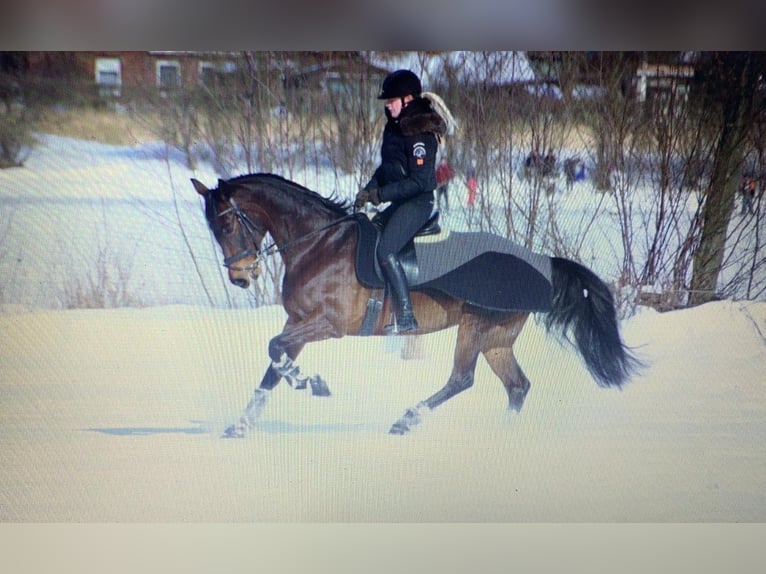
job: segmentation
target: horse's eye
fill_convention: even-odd
[[[222,227],[222,233],[225,235],[230,235],[235,231],[233,221],[229,220],[229,221],[225,222]]]

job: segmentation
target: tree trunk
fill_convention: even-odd
[[[719,144],[707,199],[702,210],[702,226],[700,243],[693,259],[693,270],[689,300],[689,307],[716,300],[717,283],[725,252],[727,230],[735,204],[738,178],[737,173],[742,156],[741,145],[722,134]]]
[[[714,57],[710,70],[714,83],[712,97],[719,101],[722,123],[710,185],[701,215],[702,225],[699,247],[694,255],[689,306],[698,305],[716,299],[717,284],[725,253],[727,229],[735,204],[739,175],[739,170],[748,133],[754,118],[753,104],[759,70],[751,53],[739,54],[729,53],[719,54]]]

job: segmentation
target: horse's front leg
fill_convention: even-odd
[[[271,366],[269,366],[260,384],[253,394],[237,423],[230,425],[223,433],[222,438],[241,438],[245,436],[248,431],[254,428],[270,396],[272,390],[280,381],[282,375]]]
[[[306,343],[326,339],[333,334],[326,321],[318,320],[295,323],[288,322],[281,333],[269,342],[269,355],[272,361],[259,385],[237,423],[230,425],[223,434],[223,438],[242,438],[249,430],[253,429],[263,410],[272,390],[284,376],[290,386],[297,389],[311,388],[313,396],[327,396],[331,394],[327,385],[323,378],[317,374],[310,376],[304,375],[295,360]]]
[[[252,430],[260,417],[274,387],[279,383],[283,376],[283,374],[280,369],[275,367],[273,362],[267,369],[261,381],[239,419],[238,422],[231,425],[224,431],[223,438],[242,438],[250,430]],[[291,346],[282,348],[281,352],[291,361],[298,357],[303,347],[303,344],[294,344]]]
[[[305,389],[309,386],[314,396],[330,396],[329,388],[324,380],[320,375],[316,374],[309,376],[302,373],[300,367],[286,353],[282,353],[280,360],[276,362],[272,362],[270,369],[278,373],[280,377],[284,377],[290,386],[297,390],[301,390]]]
[[[329,325],[323,318],[312,321],[305,321],[292,325],[288,323],[282,333],[269,342],[269,355],[272,361],[270,368],[280,376],[285,378],[289,385],[297,390],[301,390],[310,387],[313,396],[327,396],[331,394],[325,381],[317,374],[309,376],[303,373],[295,360],[298,354],[288,352],[296,347],[302,348],[306,343],[326,339],[332,335]]]

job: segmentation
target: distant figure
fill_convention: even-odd
[[[525,160],[525,167],[530,168],[534,168],[538,166],[540,161],[540,157],[539,152],[537,147],[535,146],[530,152]]]
[[[740,191],[742,196],[742,200],[741,215],[745,215],[747,213],[754,214],[754,202],[756,187],[756,180],[751,176],[743,177],[740,187]]]
[[[468,191],[467,204],[470,208],[474,205],[477,193],[478,188],[478,184],[476,176],[476,172],[474,168],[469,168],[466,173],[466,184]]]
[[[571,190],[576,179],[576,172],[577,166],[579,159],[571,157],[564,160],[564,172],[566,181],[566,185],[567,191],[571,191]]]
[[[584,164],[585,163],[580,160],[578,160],[578,168],[575,177],[575,181],[583,181],[585,178],[585,168]]]
[[[528,180],[534,174],[538,174],[540,170],[542,160],[539,153],[537,146],[534,146],[526,158],[524,164],[524,178]]]
[[[467,198],[467,205],[469,212],[469,222],[472,218],[473,212],[478,189],[478,184],[476,176],[476,172],[474,168],[468,168],[466,175],[466,186],[468,191]]]
[[[566,185],[568,192],[572,189],[575,182],[585,180],[585,174],[584,163],[578,157],[569,157],[564,162],[564,171],[566,179]]]
[[[442,198],[444,201],[444,209],[445,213],[449,213],[449,207],[448,188],[450,180],[454,177],[454,172],[446,158],[443,158],[436,169],[436,180],[437,186],[436,190],[437,208],[441,210],[442,208]]]
[[[556,159],[554,155],[550,149],[543,158],[542,165],[541,174],[545,177],[554,176],[556,169]]]

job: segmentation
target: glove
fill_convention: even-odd
[[[381,202],[379,196],[379,192],[377,188],[372,188],[368,189],[363,189],[359,191],[356,197],[354,205],[355,209],[359,209],[363,207],[367,203],[371,203],[374,205],[379,205]]]

